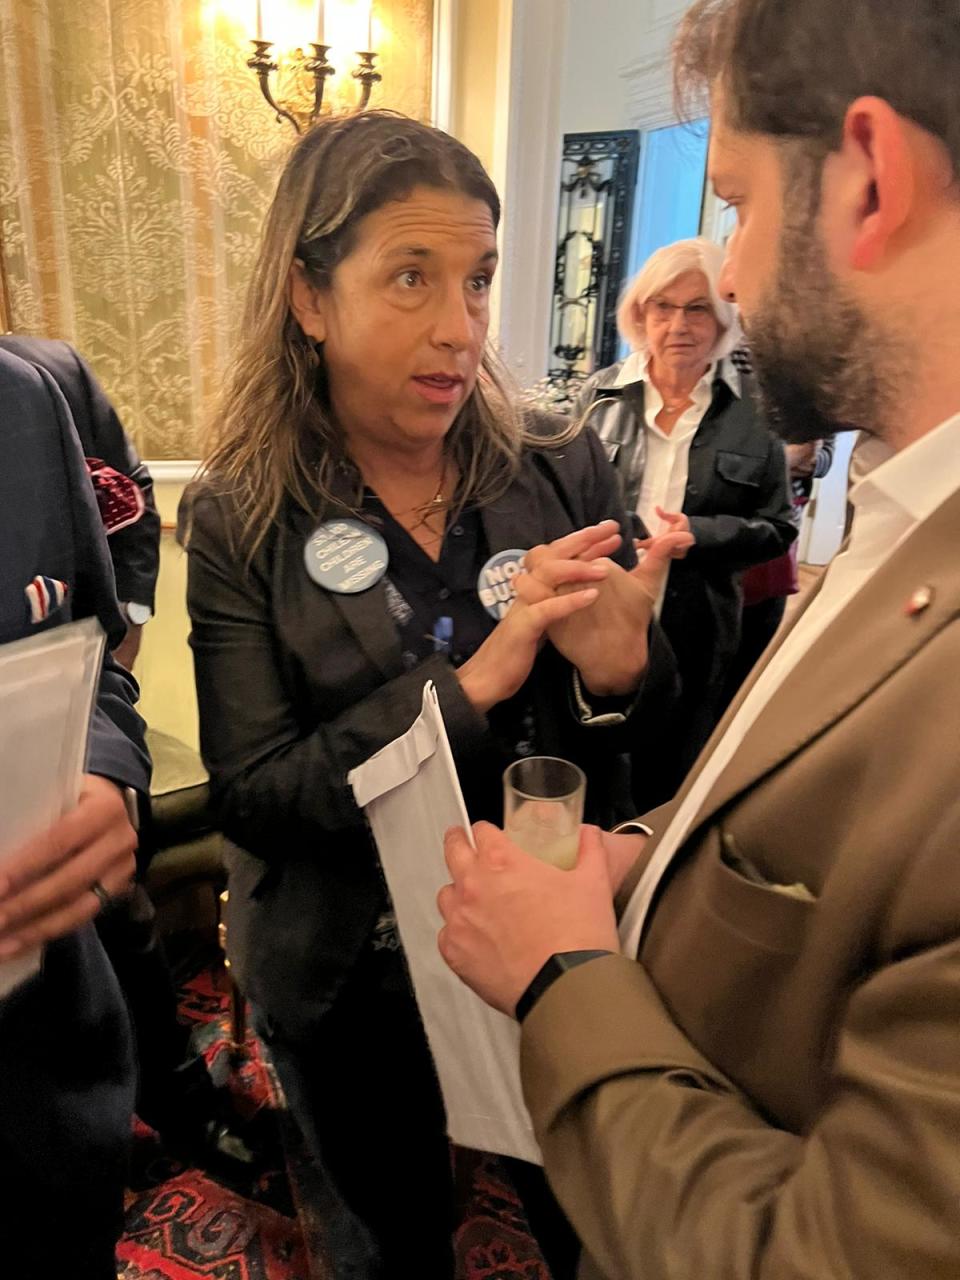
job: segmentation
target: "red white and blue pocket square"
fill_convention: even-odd
[[[65,582],[38,574],[25,588],[30,621],[35,624],[42,622],[58,611],[62,605],[68,592],[68,586]]]

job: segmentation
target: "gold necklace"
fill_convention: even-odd
[[[424,512],[428,514],[437,508],[445,505],[446,501],[444,494],[444,487],[447,474],[447,461],[445,457],[443,461],[442,468],[438,482],[438,487],[432,499],[425,503],[411,510]]]
[[[396,520],[415,513],[423,513],[428,514],[447,504],[447,500],[444,495],[444,490],[448,466],[445,458],[436,491],[433,496],[408,508],[395,509],[388,507]]]
[[[433,541],[440,541],[444,535],[444,529],[438,531],[430,522],[438,515],[443,514],[447,505],[447,501],[444,495],[444,487],[447,474],[447,460],[444,459],[443,467],[438,483],[438,487],[433,497],[426,502],[410,509],[400,515],[413,515],[418,517],[413,524],[406,526],[411,534],[426,530]]]

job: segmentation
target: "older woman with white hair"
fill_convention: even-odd
[[[638,803],[656,803],[670,795],[705,742],[723,710],[728,671],[738,648],[741,611],[740,573],[747,567],[781,556],[796,537],[783,447],[768,430],[751,395],[746,361],[740,370],[729,357],[744,340],[735,308],[718,291],[724,250],[706,239],[684,240],[655,252],[627,288],[617,313],[620,333],[633,350],[626,359],[593,375],[584,385],[574,410],[600,437],[619,474],[627,510],[634,513],[640,540],[670,526],[691,531],[695,541],[685,560],[674,562],[659,604],[661,625],[675,650],[685,687],[674,740],[656,763],[646,762],[634,771]]]

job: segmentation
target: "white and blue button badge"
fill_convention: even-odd
[[[493,619],[499,621],[504,617],[515,597],[514,579],[523,571],[523,562],[527,552],[521,549],[509,549],[496,554],[487,561],[480,573],[478,581],[478,594],[482,604]]]
[[[305,568],[312,580],[320,586],[337,594],[358,594],[375,585],[385,574],[389,561],[389,554],[385,540],[379,533],[359,520],[344,519],[326,522],[318,527],[309,538],[304,549]]]

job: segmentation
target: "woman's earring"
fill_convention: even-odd
[[[318,368],[321,362],[323,348],[323,344],[316,342],[301,329],[300,334],[302,350],[304,355],[307,366],[313,369]]]

